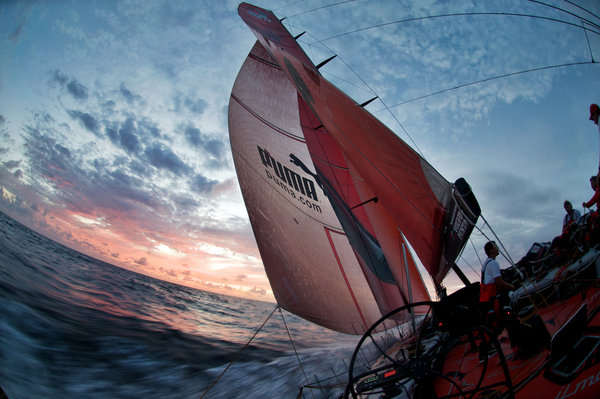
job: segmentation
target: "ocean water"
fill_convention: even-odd
[[[321,379],[321,385],[334,385],[346,379],[347,366],[358,337],[342,335],[315,326],[268,303],[225,296],[176,285],[122,269],[69,249],[36,233],[0,212],[0,385],[10,399],[65,398],[296,398],[301,385]],[[303,398],[337,398],[343,388],[332,388],[321,391],[303,389]],[[266,325],[243,351],[244,347],[266,319]],[[293,339],[293,347],[286,330],[286,324]]]

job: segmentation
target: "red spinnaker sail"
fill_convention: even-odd
[[[229,113],[229,127],[234,158],[241,187],[265,268],[278,303],[284,308],[318,324],[343,332],[361,333],[381,315],[410,302],[428,300],[429,296],[405,240],[412,246],[437,285],[441,282],[462,246],[454,243],[471,233],[462,213],[457,212],[451,184],[383,124],[322,77],[310,60],[274,14],[242,2],[238,13],[259,39],[240,71],[232,91]],[[456,231],[448,223],[450,219],[461,228]]]
[[[314,65],[274,14],[243,2],[238,11],[241,17],[252,30],[262,45],[286,74],[313,112],[330,133],[348,160],[373,190],[378,199],[377,205],[385,208],[405,235],[436,283],[440,282],[447,272],[449,265],[442,262],[443,232],[451,198],[451,185],[409,146],[378,120],[321,76]]]

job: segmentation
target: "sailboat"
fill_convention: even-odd
[[[346,397],[541,397],[564,398],[600,397],[600,317],[599,250],[592,244],[566,265],[545,265],[533,247],[530,267],[550,269],[546,274],[528,279],[515,265],[515,281],[521,287],[511,294],[513,306],[504,310],[508,326],[500,335],[494,334],[478,307],[479,282],[471,283],[455,264],[482,212],[471,187],[463,177],[452,183],[439,174],[427,161],[363,107],[327,81],[273,12],[243,2],[238,9],[239,15],[258,39],[242,66],[233,87],[229,105],[229,127],[232,152],[241,189],[266,272],[275,297],[281,307],[309,321],[333,330],[361,337],[349,363],[348,380],[342,395]],[[466,287],[446,296],[442,283],[451,269],[460,276]],[[413,251],[434,283],[439,299],[432,301],[413,255]]]

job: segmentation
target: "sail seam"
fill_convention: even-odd
[[[354,293],[349,282],[338,254],[330,234],[330,230],[324,225],[324,229],[335,257],[347,287],[350,295],[354,303],[363,323],[365,330],[368,328],[368,324],[367,324]]]
[[[267,65],[275,68],[281,70],[281,67],[277,64],[266,59],[260,57],[254,54],[250,53],[248,57],[265,64]]]
[[[253,110],[234,94],[231,94],[231,98],[237,102],[252,115],[257,119],[261,121],[262,123],[283,135],[292,139],[299,142],[303,143],[305,142],[304,138],[300,138],[300,137],[281,128],[268,121]]]

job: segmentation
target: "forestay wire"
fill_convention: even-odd
[[[217,384],[230,368],[239,358],[244,351],[250,344],[271,318],[276,311],[279,310],[284,325],[298,363],[307,384],[299,387],[298,399],[302,397],[303,388],[316,389],[320,389],[344,386],[346,384],[337,384],[324,386],[319,384],[317,385],[311,385],[307,376],[288,327],[282,310],[279,305],[275,305],[273,310],[244,346],[240,350],[231,361],[213,382],[205,391],[199,399],[203,399]],[[311,391],[312,395],[314,399],[314,393]]]
[[[256,336],[263,328],[279,307],[277,304],[274,309],[262,324],[248,341],[236,355],[233,359],[215,380],[206,390],[199,399],[203,399],[208,393],[218,382],[221,378],[228,370],[238,359],[243,352],[250,344]]]

